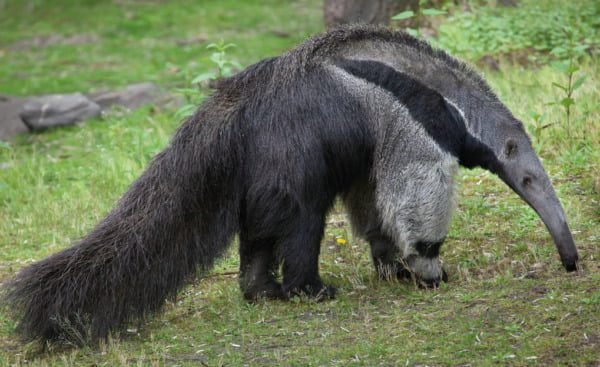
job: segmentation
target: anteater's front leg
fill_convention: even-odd
[[[366,236],[371,248],[371,254],[373,263],[376,271],[380,278],[384,280],[401,279],[409,279],[411,276],[411,272],[407,269],[405,265],[401,260],[400,251],[394,244],[391,238],[383,234],[378,230],[374,230],[369,232]]]
[[[447,274],[441,265],[439,257],[439,250],[443,240],[435,242],[425,241],[419,241],[409,247],[413,250],[410,255],[403,257],[398,246],[396,246],[391,238],[383,233],[379,230],[371,230],[367,235],[367,239],[370,245],[373,262],[376,270],[380,278],[388,280],[393,279],[409,279],[414,278],[420,286],[427,288],[434,288],[439,286],[440,281],[446,282],[448,279]]]

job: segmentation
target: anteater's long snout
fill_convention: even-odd
[[[563,265],[568,272],[573,271],[577,269],[578,253],[562,207],[547,177],[548,183],[547,190],[539,194],[535,193],[531,194],[524,198],[534,209],[538,214],[546,226],[551,235],[559,253]]]
[[[542,165],[533,152],[533,156],[528,159],[506,162],[503,166],[499,175],[511,188],[537,212],[549,231],[559,253],[562,263],[566,270],[570,272],[577,270],[578,253],[561,204]]]

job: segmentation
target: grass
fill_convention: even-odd
[[[320,9],[316,0],[300,0],[289,6],[279,0],[257,1],[197,1],[191,0],[169,1],[81,1],[61,0],[46,4],[41,1],[6,0],[0,12],[1,22],[0,43],[3,51],[0,83],[3,92],[24,95],[36,93],[50,93],[70,91],[86,91],[123,85],[139,81],[159,81],[167,87],[182,82],[186,72],[207,67],[209,53],[205,48],[207,41],[227,40],[238,45],[231,53],[248,64],[268,56],[276,55],[321,29]],[[34,41],[56,33],[67,38],[83,34],[93,41],[73,44],[67,41],[47,47],[36,47]],[[36,19],[25,23],[24,19]]]
[[[580,65],[589,78],[576,95],[572,141],[566,141],[563,110],[545,103],[559,99],[551,83],[564,77],[548,66],[529,70],[509,64],[485,75],[511,110],[528,125],[530,112],[545,113],[545,122],[554,124],[543,130],[536,145],[563,204],[583,261],[579,274],[564,273],[549,235],[538,217],[497,178],[481,170],[460,171],[460,201],[442,255],[451,280],[437,291],[422,291],[409,282],[382,282],[374,276],[366,244],[352,235],[344,214],[337,207],[329,218],[320,261],[321,275],[339,289],[337,299],[319,304],[303,299],[249,303],[242,300],[234,273],[239,262],[234,249],[206,279],[197,280],[166,305],[164,313],[98,347],[52,349],[44,353],[15,339],[14,323],[5,310],[0,311],[0,365],[70,366],[187,365],[265,365],[415,366],[436,365],[596,366],[600,361],[600,247],[600,148],[600,64],[592,59]],[[18,95],[92,90],[151,80],[171,89],[183,86],[188,75],[211,69],[205,43],[221,39],[238,44],[232,56],[245,65],[292,47],[308,35],[321,30],[320,1],[304,0],[287,4],[277,1],[168,2],[92,1],[8,1],[0,2],[0,92]],[[0,147],[0,282],[31,262],[58,251],[88,231],[106,213],[153,156],[164,147],[178,123],[172,112],[146,108],[127,114],[118,112],[81,125],[22,137]],[[16,42],[54,33],[69,37],[81,31],[96,37],[94,43],[79,45],[59,44],[46,47],[13,47]],[[180,46],[174,41],[195,39],[200,34],[206,41]],[[338,236],[348,240],[344,245],[335,241]]]
[[[520,0],[517,7],[498,7],[483,1],[480,6],[465,6],[469,11],[455,12],[439,28],[439,42],[454,53],[459,53],[474,59],[494,53],[507,54],[516,62],[542,62],[547,59],[549,51],[559,55],[570,41],[575,41],[591,54],[597,53],[600,40],[598,29],[600,25],[600,6],[596,0],[581,0],[566,3],[559,0]]]

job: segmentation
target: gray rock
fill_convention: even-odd
[[[25,99],[0,95],[0,140],[6,140],[18,134],[29,131],[27,127],[22,121],[19,115],[25,103]]]
[[[178,107],[183,104],[183,97],[168,93],[153,83],[141,83],[130,85],[120,90],[114,91],[104,91],[92,94],[88,96],[80,93],[48,95],[24,98],[19,98],[0,95],[0,140],[5,140],[22,132],[44,130],[52,127],[70,125],[99,115],[105,112],[113,106],[119,106],[132,110],[142,106],[152,104],[161,108]]]
[[[89,97],[100,106],[104,109],[114,106],[121,106],[132,110],[148,104],[156,104],[160,106],[164,106],[174,101],[174,97],[164,91],[155,84],[151,83],[140,83],[130,85],[121,90],[101,92],[92,94]]]
[[[20,114],[19,114],[24,123],[33,131],[44,130],[51,127],[70,125],[100,115],[101,109],[99,105],[89,99],[81,93],[75,93],[73,94],[62,94],[50,95],[32,98],[26,101]]]

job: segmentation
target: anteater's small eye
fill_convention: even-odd
[[[522,185],[525,187],[529,186],[532,182],[532,178],[528,176],[525,176],[522,181]]]
[[[506,141],[505,150],[505,156],[508,158],[512,158],[516,155],[517,151],[517,144],[514,140],[510,139]]]

